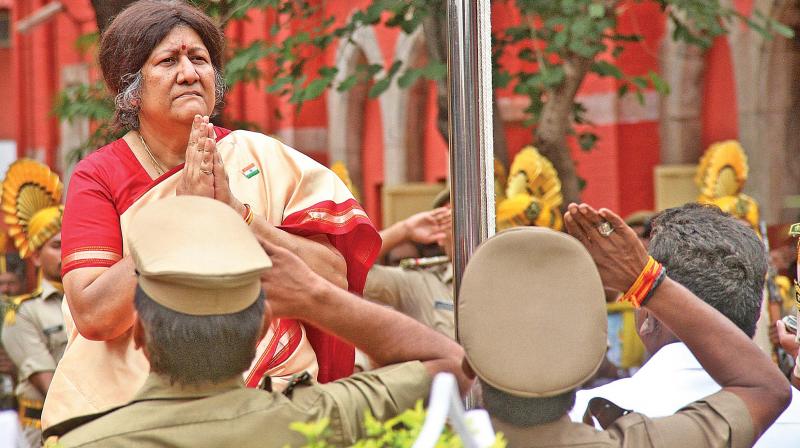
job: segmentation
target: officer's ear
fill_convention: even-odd
[[[266,335],[267,331],[268,331],[272,321],[272,313],[269,301],[265,299],[265,303],[264,314],[260,333],[258,341],[261,341]]]
[[[133,330],[132,335],[134,343],[136,349],[141,349],[147,356],[146,346],[145,348],[146,336],[145,331],[141,321],[138,316],[134,310],[135,321],[134,319]]]
[[[37,269],[41,267],[42,263],[41,262],[40,252],[41,251],[37,250],[31,253],[31,259],[32,263]]]

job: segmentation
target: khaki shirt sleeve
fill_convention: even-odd
[[[622,447],[688,447],[692,446],[715,447],[751,447],[754,442],[754,430],[750,415],[743,401],[733,393],[722,391],[690,404],[671,416],[653,419],[637,413],[631,414],[621,418],[611,425],[607,430],[612,439],[617,439]]]
[[[384,304],[390,306],[395,309],[399,309],[401,305],[403,286],[402,272],[401,268],[376,265],[369,270],[363,293],[363,297],[369,300]]]
[[[384,421],[414,406],[417,401],[426,399],[429,392],[432,379],[427,370],[421,362],[415,361],[390,366],[359,374],[327,384],[295,389],[291,402],[302,409],[312,409],[317,413],[316,418],[330,418],[331,442],[333,446],[349,446],[357,440],[366,436],[363,422],[368,411],[379,421]]]
[[[14,323],[10,324],[6,323],[2,329],[2,342],[8,354],[17,367],[20,381],[25,380],[35,373],[39,372],[54,371],[56,367],[56,363],[48,348],[46,339],[40,328],[35,324],[26,307],[20,307],[16,314]]]

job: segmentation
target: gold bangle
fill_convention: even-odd
[[[246,204],[243,204],[245,208],[245,212],[244,213],[243,218],[246,224],[249,225],[251,224],[254,218],[254,214],[250,205],[245,203]]]

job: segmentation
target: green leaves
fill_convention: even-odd
[[[623,75],[619,67],[609,62],[602,60],[593,63],[590,69],[593,72],[601,76],[609,76],[618,79],[622,79]]]
[[[393,79],[401,67],[403,63],[400,61],[395,61],[390,68],[387,73],[384,77],[373,84],[368,93],[369,98],[375,98],[379,96],[389,88]]]
[[[647,75],[654,88],[659,94],[664,95],[668,95],[670,92],[670,87],[664,79],[654,71],[650,71]]]
[[[581,150],[586,151],[590,151],[595,145],[600,138],[595,134],[590,132],[585,132],[578,135],[578,140]]]
[[[87,118],[91,120],[107,120],[113,117],[114,111],[114,104],[102,81],[98,81],[92,84],[80,84],[68,86],[59,92],[56,97],[53,109],[53,113],[61,119],[71,122],[79,118]]]
[[[446,64],[438,62],[434,62],[420,68],[408,68],[398,79],[398,85],[402,88],[407,88],[411,86],[421,78],[429,80],[440,80],[445,78],[447,74],[447,68]]]
[[[263,75],[258,63],[268,56],[274,53],[277,49],[267,44],[265,41],[259,40],[253,42],[248,46],[235,49],[233,55],[228,61],[225,74],[226,84],[230,87],[238,83],[255,81],[261,79]]]
[[[606,12],[606,6],[602,3],[593,3],[589,5],[589,16],[594,19],[600,18],[604,16]]]
[[[380,422],[367,410],[363,426],[366,437],[357,441],[352,447],[357,448],[406,448],[412,446],[416,440],[421,430],[425,420],[426,414],[420,399],[414,407],[384,422]],[[302,448],[331,448],[337,445],[329,441],[331,437],[328,418],[315,422],[310,423],[296,422],[290,424],[290,429],[299,433],[306,438],[306,443]],[[436,445],[437,448],[463,448],[463,443],[450,427],[446,426]],[[508,445],[502,434],[498,434],[491,448],[504,448]]]
[[[393,29],[408,35],[419,31],[427,20],[445,15],[445,0],[371,0],[353,9],[347,19],[324,14],[324,2],[305,0],[189,0],[212,16],[223,26],[233,21],[248,21],[254,11],[268,12],[264,39],[238,45],[231,41],[225,71],[228,86],[268,80],[263,87],[268,93],[286,97],[297,106],[320,97],[330,88],[342,92],[361,84],[370,84],[369,97],[376,97],[386,93],[395,81],[400,88],[408,88],[421,81],[446,79],[446,64],[428,57],[428,63],[419,65],[411,61],[390,60],[386,63],[361,63],[351,72],[339,73],[336,62],[327,59],[332,47],[353,41],[358,31],[371,26]],[[587,73],[614,79],[620,97],[632,93],[642,102],[648,88],[666,96],[670,90],[668,83],[655,72],[628,74],[616,63],[619,57],[643,39],[640,34],[620,32],[617,25],[622,3],[605,0],[503,0],[518,10],[518,22],[493,31],[492,58],[495,87],[506,87],[530,100],[525,125],[536,126],[544,109],[551,101],[574,102],[574,95],[562,101],[566,84],[579,86]],[[792,28],[758,11],[746,18],[722,0],[634,0],[637,4],[649,1],[660,6],[672,24],[673,32],[670,38],[705,48],[734,25],[744,23],[767,40],[776,36],[793,37]],[[96,124],[92,142],[108,143],[114,135],[109,124],[114,106],[99,84],[70,87],[59,93],[54,111],[62,120],[87,118]],[[577,134],[578,144],[584,149],[592,147],[598,140],[592,133]],[[87,35],[76,42],[83,51],[91,51],[97,40],[97,35]],[[582,123],[584,115],[582,108],[573,108],[564,119],[572,124]],[[437,33],[425,33],[426,38]]]

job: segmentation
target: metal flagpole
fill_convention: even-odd
[[[457,303],[459,290],[464,269],[475,248],[495,231],[493,153],[492,90],[490,0],[447,0],[448,45],[449,134],[451,202],[453,209],[453,241],[454,297]]]

